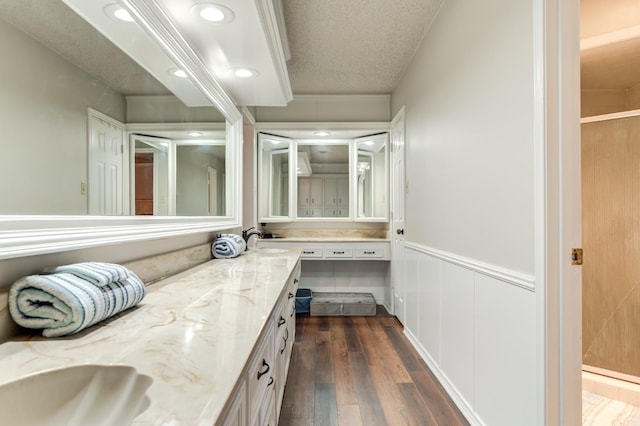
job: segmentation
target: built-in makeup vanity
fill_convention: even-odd
[[[388,123],[258,123],[257,169],[258,185],[258,220],[264,237],[256,240],[257,247],[289,248],[298,246],[302,251],[302,270],[300,286],[316,292],[372,293],[378,304],[391,305],[390,276],[391,245],[388,233],[389,221],[389,158]]]

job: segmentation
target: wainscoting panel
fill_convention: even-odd
[[[475,291],[475,396],[475,410],[487,425],[502,424],[532,425],[536,424],[535,398],[536,372],[535,323],[535,293],[533,293],[480,274],[476,274]]]
[[[419,308],[420,310],[418,293],[422,283],[419,266],[420,256],[414,252],[407,252],[405,258],[404,266],[405,268],[405,300],[406,324],[405,326],[412,330],[418,330],[419,316]]]
[[[450,379],[465,399],[473,406],[474,398],[474,277],[473,271],[447,263],[442,263],[442,309],[441,332],[441,367],[443,371]]]
[[[534,278],[525,274],[473,261],[462,257],[413,244],[408,242],[405,247],[405,263],[407,294],[407,315],[404,326],[406,335],[434,372],[454,401],[472,424],[483,425],[505,424],[532,425],[536,423],[536,356],[538,350],[535,346],[536,322]]]
[[[422,255],[414,251],[408,251],[420,259],[419,292],[419,325],[417,331],[417,336],[419,340],[425,347],[430,348],[430,354],[436,363],[441,364],[441,332],[442,304],[441,277],[442,261],[427,255]]]

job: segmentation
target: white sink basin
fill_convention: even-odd
[[[252,248],[249,250],[255,251],[260,253],[273,254],[284,253],[288,251],[284,249],[274,248],[261,248],[255,247],[257,248]]]
[[[149,398],[144,394],[153,381],[149,376],[138,373],[134,367],[115,365],[81,365],[64,368],[44,371],[25,376],[17,380],[0,385],[0,410],[3,424],[15,426],[60,425],[127,425],[150,405]]]

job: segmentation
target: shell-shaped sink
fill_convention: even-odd
[[[96,425],[128,425],[151,404],[146,391],[154,379],[139,373],[134,367],[121,365],[78,365],[64,368],[41,371],[0,385],[0,409],[3,424],[15,426],[22,425],[36,426],[41,425],[51,426],[56,425]]]

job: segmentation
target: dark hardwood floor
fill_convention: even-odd
[[[401,425],[468,425],[468,423],[406,338],[402,333],[402,325],[379,306],[376,317],[312,317],[308,315],[298,315],[296,326],[296,338],[282,406],[279,426],[336,425],[346,426]]]

